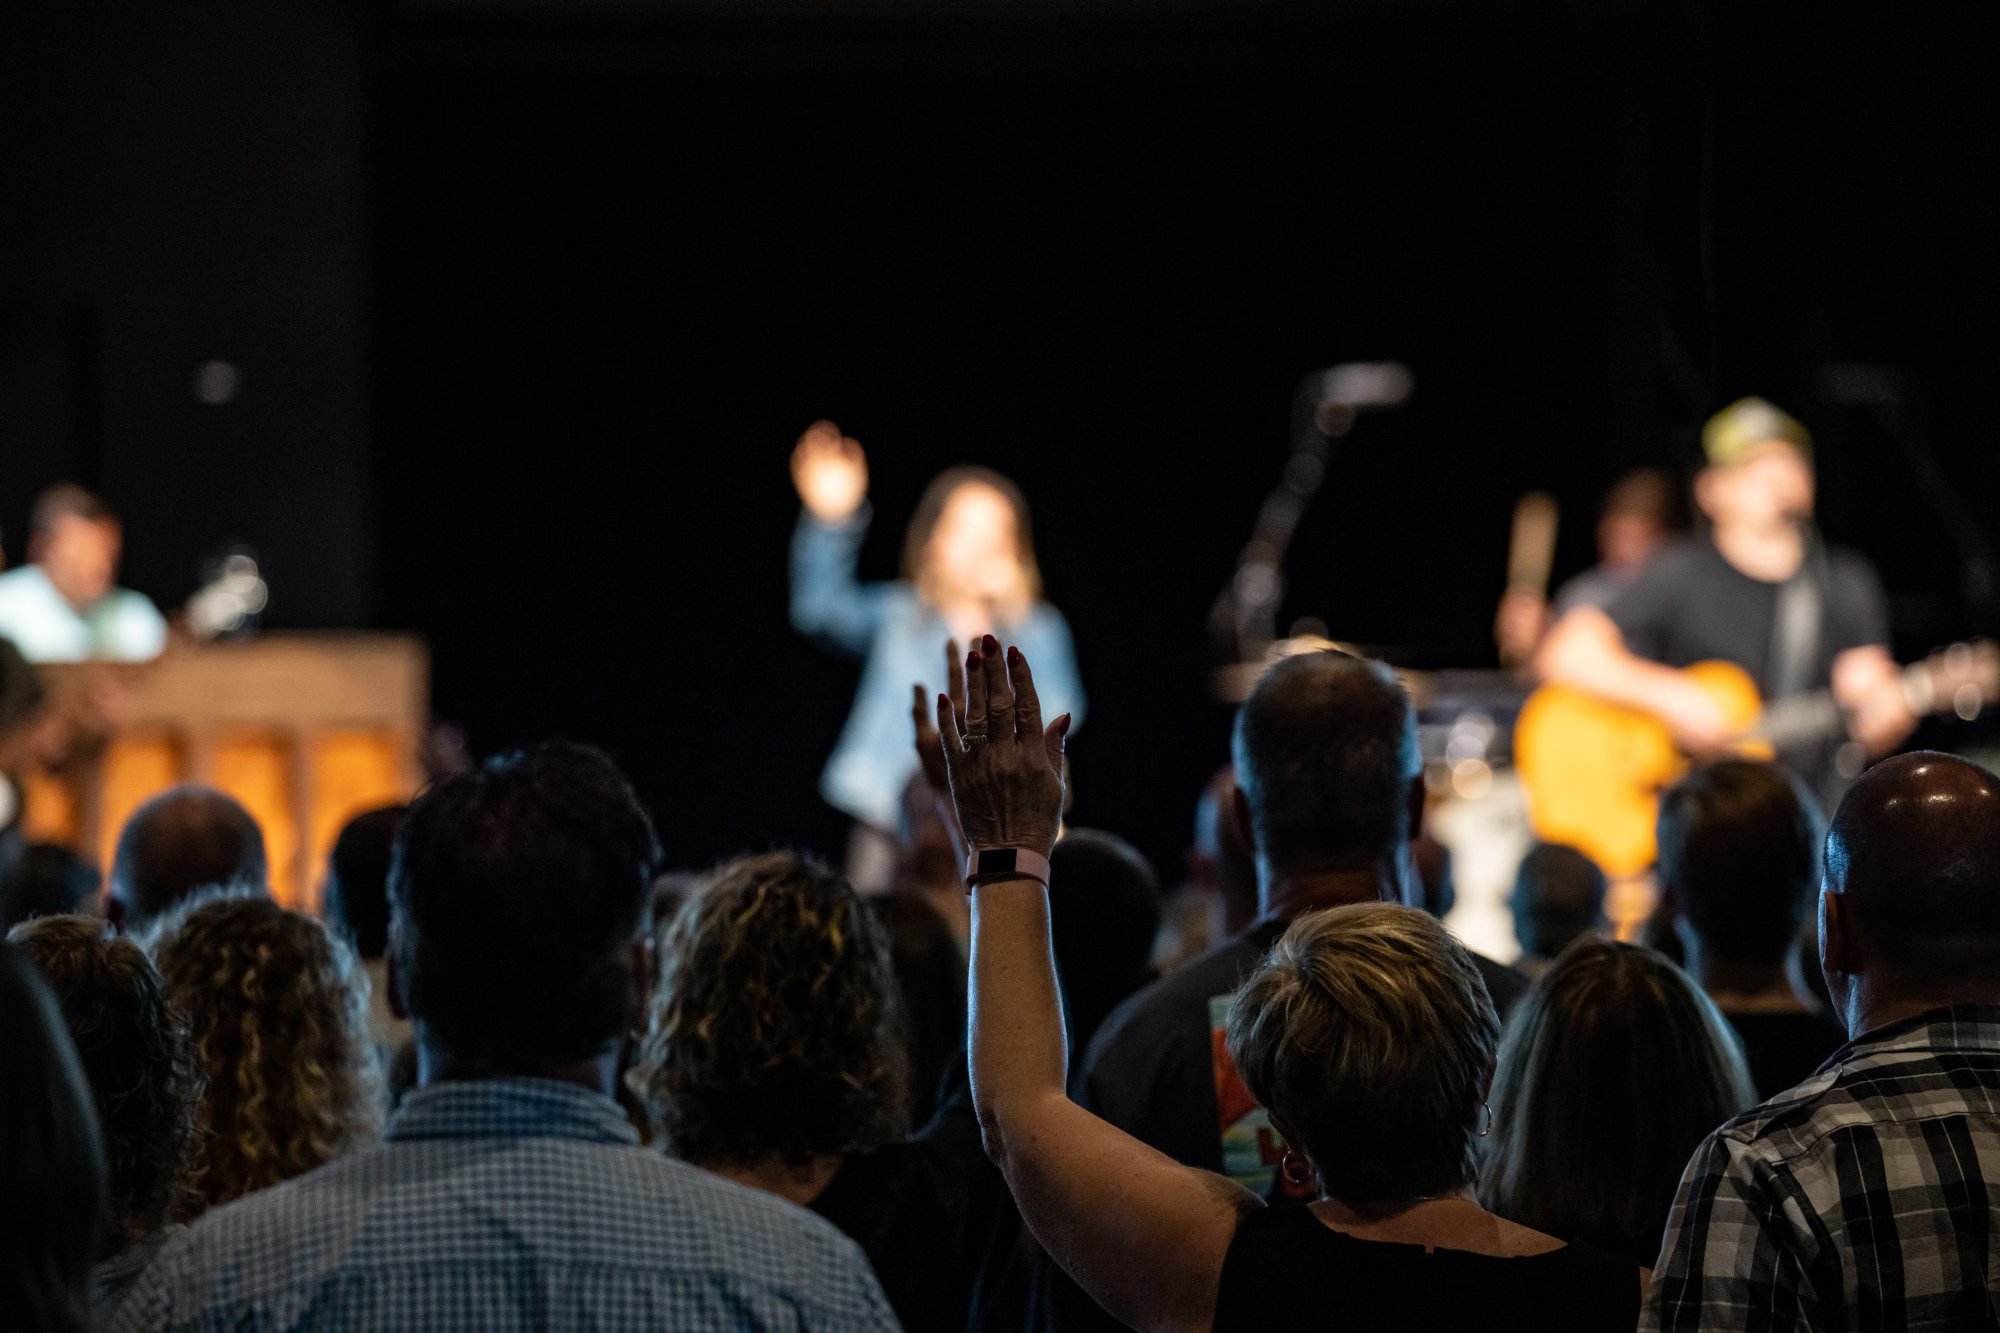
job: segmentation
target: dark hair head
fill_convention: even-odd
[[[988,468],[968,465],[950,468],[935,477],[920,496],[907,529],[902,556],[903,576],[922,591],[927,589],[926,555],[933,535],[953,495],[965,485],[985,486],[1000,495],[1012,510],[1016,525],[1016,552],[1026,586],[1024,591],[1029,599],[1039,598],[1042,590],[1041,576],[1035,555],[1029,509],[1023,493],[1010,479]]]
[[[1666,469],[1645,466],[1623,474],[1609,489],[1602,504],[1602,515],[1606,517],[1630,517],[1650,523],[1668,532],[1685,525],[1685,507],[1682,486]]]
[[[1334,649],[1287,656],[1266,672],[1237,714],[1233,746],[1237,782],[1248,804],[1256,852],[1268,864],[1326,869],[1364,869],[1400,852],[1411,836],[1411,789],[1421,770],[1414,711],[1410,699],[1385,666]]]
[[[112,935],[102,918],[68,915],[42,917],[14,928],[8,938],[44,977],[56,998],[93,1095],[109,1164],[110,1212],[105,1251],[114,1254],[146,1238],[189,1211],[188,1181],[198,1146],[196,1128],[202,1084],[186,1019],[167,999],[164,982],[147,953],[131,940]]]
[[[1526,954],[1552,959],[1575,940],[1600,928],[1607,885],[1605,873],[1583,853],[1566,845],[1541,842],[1529,848],[1517,871],[1511,904],[1517,939]]]
[[[1685,974],[1650,950],[1607,940],[1586,940],[1569,948],[1515,1009],[1501,1045],[1490,1098],[1494,1123],[1479,1192],[1483,1204],[1504,1217],[1563,1239],[1580,1239],[1653,1261],[1686,1162],[1709,1132],[1756,1101],[1738,1042],[1713,1005]]]
[[[1663,795],[1658,820],[1659,877],[1683,921],[1712,956],[1740,963],[1783,964],[1817,884],[1824,824],[1817,805],[1792,776],[1774,764],[1726,758],[1694,770]]]
[[[846,882],[819,865],[790,853],[772,853],[730,861],[684,906],[667,933],[648,1044],[651,1101],[670,1150],[697,1163],[798,1162],[873,1148],[902,1136],[907,1127],[906,1074],[887,939],[872,913]]]
[[[122,908],[125,927],[133,931],[197,891],[214,886],[265,888],[268,874],[264,838],[255,820],[235,799],[213,788],[189,784],[174,787],[148,800],[129,818],[119,836],[111,876],[111,892]]]
[[[408,812],[408,805],[396,804],[364,812],[349,820],[339,834],[330,855],[324,885],[325,915],[345,931],[358,954],[365,959],[378,959],[386,953],[389,915],[387,885],[395,838]]]
[[[116,523],[117,514],[103,498],[77,484],[64,482],[48,487],[37,496],[30,511],[29,532],[31,537],[48,535],[63,518],[75,518],[94,523]]]
[[[1415,908],[1367,902],[1311,912],[1297,919],[1237,991],[1227,1023],[1227,1047],[1246,1086],[1288,1141],[1307,1153],[1328,1196],[1355,1202],[1394,1201],[1451,1193],[1470,1183],[1477,1167],[1481,1100],[1500,1023],[1476,963],[1437,919]]]
[[[81,911],[99,888],[99,874],[72,850],[52,844],[29,844],[21,848],[8,864],[0,865],[0,933],[35,917],[61,915]]]
[[[316,919],[281,907],[269,898],[217,890],[186,900],[156,921],[148,943],[172,1003],[187,1016],[197,1059],[206,1083],[200,1108],[205,1150],[191,1183],[203,1207],[211,1207],[291,1179],[377,1137],[382,1116],[380,1068],[368,1024],[368,980],[347,945]]]
[[[650,820],[618,768],[596,748],[558,742],[500,757],[432,788],[416,800],[397,839],[389,890],[392,913],[390,948],[407,1005],[422,1040],[499,1069],[535,1068],[593,1058],[616,1046],[641,1000],[632,951],[644,928],[660,851]]]
[[[866,901],[888,939],[891,966],[897,987],[908,1076],[910,1123],[925,1125],[933,1113],[941,1077],[950,1061],[962,1058],[966,1027],[967,966],[958,941],[941,912],[916,892],[894,891]]]
[[[1072,1023],[1071,1046],[1080,1050],[1112,1008],[1151,979],[1151,959],[1164,915],[1157,877],[1139,850],[1109,832],[1072,828],[1052,850],[1049,904],[1052,949]]]
[[[79,1333],[93,1326],[88,1303],[91,1267],[97,1258],[106,1196],[106,1166],[95,1113],[81,1066],[53,997],[33,968],[12,947],[0,943],[0,1202],[0,1327],[30,1333]]]
[[[1919,990],[1930,986],[1986,988],[2000,983],[2000,777],[1962,757],[1935,752],[1916,752],[1886,759],[1855,781],[1838,808],[1827,843],[1826,889],[1841,896],[1843,914],[1867,948],[1871,964],[1897,973],[1896,982]]]

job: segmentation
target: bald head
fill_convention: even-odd
[[[216,789],[191,784],[175,787],[149,800],[133,814],[120,834],[111,877],[111,891],[128,930],[134,929],[196,891],[211,885],[245,883],[261,889],[267,886],[267,865],[264,838],[254,819],[237,801]]]
[[[1832,939],[1826,940],[1828,972],[1868,972],[1874,985],[1913,993],[2000,997],[2000,777],[1962,758],[1935,752],[1920,752],[1887,759],[1862,776],[1841,802],[1827,838],[1825,882]]]

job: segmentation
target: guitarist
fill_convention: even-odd
[[[1537,675],[1658,716],[1686,752],[1700,759],[1721,754],[1735,737],[1720,707],[1677,669],[1705,660],[1724,659],[1745,669],[1767,700],[1830,687],[1847,714],[1851,737],[1871,759],[1892,750],[1915,725],[1888,642],[1886,607],[1879,581],[1864,557],[1822,547],[1811,525],[1814,491],[1811,436],[1799,422],[1761,399],[1746,398],[1717,413],[1704,427],[1702,439],[1707,465],[1696,477],[1695,499],[1708,521],[1708,532],[1680,539],[1663,550],[1629,587],[1601,608],[1580,605],[1560,618],[1534,659]],[[1837,792],[1836,747],[1822,745],[1779,757],[1824,796]]]

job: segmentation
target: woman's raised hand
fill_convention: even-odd
[[[868,481],[865,454],[855,439],[844,436],[833,422],[823,420],[814,422],[799,439],[791,458],[792,480],[805,507],[817,521],[830,525],[843,524],[859,510],[867,495]]]
[[[1000,644],[989,634],[976,645],[966,659],[966,683],[962,713],[949,695],[938,695],[935,712],[953,802],[971,851],[1016,848],[1046,856],[1054,847],[1061,825],[1064,788],[1062,753],[1071,718],[1067,713],[1045,727],[1028,661],[1016,648],[1008,647],[1003,658]]]

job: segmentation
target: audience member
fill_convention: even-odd
[[[984,1154],[960,1057],[945,1104],[920,1134],[908,1139],[899,1008],[886,934],[863,900],[837,875],[789,853],[772,853],[727,863],[675,923],[663,952],[651,1040],[652,1095],[668,1148],[689,1161],[818,1212],[860,1242],[904,1326],[913,1329],[963,1328],[977,1296],[985,1250],[1005,1189]]]
[[[949,820],[948,795],[935,791],[927,774],[919,772],[909,780],[902,795],[902,815],[896,843],[897,860],[889,892],[922,901],[945,924],[962,960],[969,937],[970,923],[963,883],[963,854]]]
[[[1716,1126],[1755,1103],[1752,1087],[1736,1038],[1708,998],[1678,968],[1649,950],[1613,941],[1589,940],[1573,944],[1553,963],[1512,1016],[1501,1044],[1490,1096],[1494,1126],[1480,1180],[1480,1200],[1493,1212],[1541,1232],[1590,1243],[1649,1266],[1655,1261],[1681,1174],[1691,1153]]]
[[[1955,1329],[1992,1326],[1995,1282],[1993,1237],[2000,1232],[2000,1203],[1989,1183],[2000,1175],[2000,777],[1956,756],[1921,752],[1890,758],[1863,775],[1840,802],[1827,843],[1819,915],[1827,984],[1850,1040],[1817,1074],[1715,1131],[1694,1155],[1675,1205],[1642,1327],[1669,1330],[1770,1328]]]
[[[1070,1049],[1084,1050],[1106,1017],[1121,1002],[1152,980],[1151,955],[1160,926],[1162,907],[1156,875],[1141,853],[1127,841],[1100,830],[1070,829],[1052,852],[1051,939],[1062,989]]]
[[[387,889],[395,837],[408,813],[407,805],[395,804],[357,814],[343,826],[331,851],[322,886],[323,910],[329,922],[344,935],[363,965],[370,984],[369,1028],[386,1065],[412,1036],[408,1022],[396,1016],[389,999],[387,960],[389,913]]]
[[[88,1292],[91,1268],[97,1256],[105,1208],[107,1168],[88,1086],[54,999],[31,965],[14,948],[0,943],[0,1327],[12,1333],[82,1333],[92,1327]]]
[[[1522,951],[1513,966],[1532,980],[1540,977],[1570,943],[1601,929],[1607,884],[1603,871],[1584,854],[1569,846],[1542,842],[1531,847],[1518,867],[1510,902],[1516,937]]]
[[[69,915],[42,917],[14,928],[8,938],[49,984],[78,1053],[102,1130],[109,1175],[109,1209],[95,1274],[95,1303],[100,1314],[111,1311],[168,1235],[168,1227],[193,1211],[190,1178],[200,1144],[197,1126],[203,1084],[185,1017],[167,999],[165,983],[147,954],[133,941],[111,934],[101,917]]]
[[[1415,719],[1410,700],[1385,667],[1332,651],[1289,656],[1269,670],[1238,713],[1234,735],[1235,790],[1230,809],[1256,855],[1260,915],[1253,925],[1198,961],[1138,992],[1104,1020],[1083,1061],[1079,1099],[1111,1123],[1184,1164],[1220,1171],[1224,1165],[1212,1011],[1216,998],[1230,995],[1294,918],[1315,908],[1373,901],[1406,902],[1412,840],[1424,797]],[[1492,991],[1505,984],[1509,1001],[1526,988],[1524,979],[1490,962],[1482,968]]]
[[[648,960],[646,912],[660,853],[649,821],[614,765],[592,749],[551,744],[439,783],[414,803],[399,837],[390,885],[392,966],[399,1003],[415,1024],[421,1083],[389,1121],[383,1144],[209,1214],[160,1253],[119,1310],[115,1330],[270,1329],[605,1328],[847,1330],[893,1329],[894,1319],[860,1251],[833,1227],[766,1196],[648,1152],[611,1095],[627,1037],[644,1018]]]
[[[368,985],[348,946],[316,919],[283,908],[267,897],[217,890],[186,900],[155,921],[146,939],[172,1002],[187,1017],[204,1083],[199,1120],[206,1150],[190,1181],[200,1207],[211,1208],[298,1176],[377,1138],[384,1103],[378,1056],[368,1035]]]
[[[1659,818],[1659,879],[1674,904],[1686,969],[1708,993],[1742,1038],[1759,1097],[1769,1098],[1810,1076],[1845,1039],[1845,1033],[1793,984],[1789,961],[1819,875],[1824,825],[1814,801],[1792,777],[1773,764],[1726,758],[1693,771],[1663,795]]]
[[[1254,857],[1231,810],[1236,783],[1233,765],[1224,764],[1209,780],[1197,801],[1192,842],[1185,855],[1186,881],[1165,905],[1166,924],[1155,954],[1155,964],[1162,975],[1197,959],[1215,945],[1247,928],[1257,916],[1257,883]]]
[[[234,798],[212,788],[189,784],[172,788],[145,802],[128,820],[120,834],[111,871],[106,915],[128,932],[141,932],[152,919],[201,889],[219,886],[265,887],[268,873],[263,833],[250,815]]]
[[[1065,1097],[1060,1002],[1051,961],[1045,872],[1036,868],[1057,840],[1067,716],[1045,728],[1026,658],[987,639],[978,655],[962,717],[941,704],[939,720],[961,827],[976,850],[971,1054],[980,1123],[1030,1228],[1051,1256],[1114,1316],[1139,1329],[1383,1328],[1628,1328],[1639,1309],[1639,1265],[1581,1244],[1567,1244],[1484,1212],[1471,1197],[1488,1075],[1500,1026],[1478,967],[1433,916],[1400,905],[1365,901],[1299,915],[1236,993],[1226,1027],[1233,1064],[1288,1144],[1286,1175],[1317,1186],[1311,1207],[1273,1208],[1231,1181],[1173,1162]],[[1247,783],[1260,864],[1287,873],[1280,885],[1338,877],[1379,886],[1400,843],[1417,797],[1405,788],[1408,701],[1377,666],[1330,653],[1281,663],[1252,696],[1239,725],[1239,780]],[[1263,727],[1338,709],[1348,723],[1345,746],[1272,767]],[[1300,788],[1349,798],[1295,805],[1275,797]]]
[[[89,910],[100,884],[98,873],[71,849],[51,844],[29,843],[0,863],[0,934],[35,917],[69,914]]]
[[[925,1125],[937,1109],[939,1084],[951,1067],[964,1064],[966,959],[951,929],[925,899],[897,891],[868,900],[874,915],[887,936],[891,963],[903,1017],[900,1030],[909,1076],[909,1116],[912,1124]]]
[[[144,595],[115,585],[123,537],[118,517],[102,499],[74,484],[58,484],[41,493],[30,514],[28,564],[0,575],[0,635],[12,641],[26,658],[35,662],[75,662],[93,659],[139,661],[156,657],[167,644],[167,622]]]

